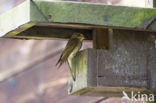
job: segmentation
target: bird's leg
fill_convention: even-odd
[[[73,69],[72,62],[72,58],[68,58],[67,62],[68,60],[68,62],[70,73],[74,81],[75,81],[76,77],[77,76],[73,75],[72,67]]]

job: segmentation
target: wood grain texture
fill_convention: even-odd
[[[21,38],[34,39],[45,39],[52,38],[50,39],[56,38],[55,36],[51,35],[50,37],[45,37],[48,35],[40,35],[34,36],[33,32],[31,34],[31,27],[36,26],[41,23],[48,26],[45,27],[50,27],[50,23],[55,23],[57,27],[58,27],[57,23],[60,24],[64,24],[67,28],[73,24],[74,25],[80,25],[75,28],[75,31],[79,31],[81,27],[81,29],[85,29],[89,27],[89,31],[91,28],[92,30],[96,27],[104,28],[108,28],[117,29],[115,28],[124,29],[147,31],[150,31],[155,32],[156,30],[156,23],[155,21],[156,9],[142,8],[127,7],[119,6],[104,5],[98,4],[86,3],[64,2],[56,2],[40,0],[38,1],[30,1],[28,0],[9,11],[5,13],[0,16],[0,36],[3,37]],[[20,33],[28,30],[29,34],[20,35]],[[69,32],[66,28],[64,32]],[[18,12],[18,13],[15,17],[14,14]],[[74,29],[70,27],[71,31]],[[60,37],[58,36],[57,38],[62,38],[62,36]],[[89,37],[86,39],[88,40],[91,38]],[[59,32],[60,28],[57,28]],[[48,36],[51,34],[49,32]],[[10,18],[10,17],[14,17],[15,18]],[[33,35],[33,36],[30,36],[30,34]],[[125,17],[126,14],[126,19]]]
[[[118,97],[122,96],[122,92],[123,90],[129,93],[132,91],[138,92],[139,91],[143,93],[151,93],[156,91],[155,78],[155,73],[156,73],[155,69],[156,59],[155,61],[156,50],[154,44],[155,39],[156,35],[154,33],[150,33],[148,34],[144,32],[125,31],[119,30],[114,30],[113,36],[112,39],[112,44],[108,50],[87,49],[79,53],[80,56],[82,52],[87,52],[88,55],[87,55],[83,56],[86,58],[86,56],[87,56],[87,63],[85,63],[87,67],[88,68],[82,68],[92,72],[80,72],[82,76],[84,74],[89,82],[86,87],[80,89],[81,93],[85,91],[84,93],[80,95],[102,96],[106,96],[111,97],[113,96]],[[78,95],[80,91],[76,89],[78,88],[72,88],[77,91],[70,93],[73,95]],[[82,84],[77,84],[77,82],[73,83],[75,85],[80,85]],[[82,63],[81,59],[80,60]]]
[[[35,1],[35,3],[43,14],[43,15],[48,18],[50,14],[51,16],[52,17],[47,20],[50,22],[71,23],[91,24],[96,25],[115,26],[134,28],[139,28],[141,24],[142,24],[144,20],[147,20],[154,16],[156,12],[155,9],[150,9],[146,8],[146,9],[139,8],[135,8],[119,6],[101,5],[97,4],[85,3],[64,2],[59,2]],[[127,16],[125,19],[125,15]],[[122,9],[122,13],[121,11]],[[150,15],[149,13],[150,11]]]

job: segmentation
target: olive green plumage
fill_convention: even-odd
[[[69,40],[67,44],[60,57],[56,65],[57,65],[59,64],[58,68],[60,68],[60,67],[63,63],[67,61],[69,65],[69,69],[71,73],[73,79],[75,82],[75,78],[77,77],[73,76],[72,67],[72,63],[71,62],[74,57],[80,49],[82,45],[82,41],[84,40],[84,35],[80,33],[74,33]]]

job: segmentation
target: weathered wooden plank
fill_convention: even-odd
[[[62,24],[66,27],[72,29],[74,28],[78,30],[81,28],[86,30],[87,28],[92,29],[93,29],[100,26],[100,28],[110,28],[129,29],[133,30],[150,31],[155,32],[156,30],[155,21],[156,9],[142,8],[127,7],[119,6],[114,6],[98,4],[86,3],[63,2],[56,2],[40,0],[38,1],[30,1],[28,0],[16,7],[6,13],[2,14],[0,17],[0,36],[20,38],[41,39],[47,39],[46,35],[30,36],[30,34],[24,34],[20,35],[20,33],[27,30],[27,31],[31,33],[28,29],[34,26],[44,26],[53,28],[54,26],[58,27]],[[56,37],[56,35],[54,38],[62,38],[60,34]],[[51,37],[47,37],[49,38],[53,38],[54,37],[52,35]],[[50,31],[48,35],[52,34]],[[14,15],[16,12],[16,16],[14,16]],[[60,28],[58,28],[59,32]],[[67,32],[69,31],[64,30]],[[126,19],[125,17],[126,14]]]
[[[111,35],[112,29],[109,29],[114,27],[107,27],[91,25],[74,24],[68,24],[52,23],[38,23],[30,22],[32,23],[28,23],[28,25],[34,24],[36,25],[32,27],[27,29],[26,31],[21,31],[21,29],[24,30],[21,28],[25,28],[25,25],[24,25],[20,27],[15,30],[17,35],[13,36],[12,32],[11,32],[4,36],[5,37],[12,38],[16,38],[23,39],[21,38],[30,39],[66,39],[70,38],[73,32],[80,32],[84,34],[85,36],[85,40],[92,40],[92,37],[94,33],[93,33],[95,28],[107,29],[109,30],[110,42],[109,44],[111,44]],[[143,31],[140,29],[136,29],[138,30],[134,29],[126,28],[128,30],[139,31]],[[125,29],[120,27],[117,27],[115,28],[114,29],[124,30]],[[144,32],[148,33],[149,31],[149,33],[152,31],[146,30]],[[154,30],[153,32],[155,32]]]
[[[34,4],[34,3],[28,0],[26,0],[26,1],[22,3],[16,7],[7,12],[3,14],[1,14],[0,19],[0,36],[4,36],[5,34],[9,33],[10,36],[13,36],[19,34],[19,33],[28,29],[35,25],[35,22],[30,22],[33,21],[42,21],[46,22],[47,21]]]
[[[28,2],[25,2],[15,8],[11,10],[6,13],[2,14],[0,17],[0,36],[3,36],[7,33],[17,28],[23,24],[26,24],[29,20],[29,10],[30,10],[28,6],[29,5]],[[28,28],[32,26],[32,25],[28,26],[26,27]],[[14,32],[11,33],[15,34]],[[16,17],[15,15],[16,13]]]
[[[51,14],[51,18],[48,19],[49,22],[53,22],[70,23],[76,23],[91,24],[96,25],[115,26],[125,27],[134,28],[143,28],[139,26],[141,26],[144,20],[148,20],[152,17],[156,15],[156,11],[155,9],[135,8],[130,7],[114,6],[102,5],[98,4],[80,3],[62,2],[51,2],[39,1],[35,1],[36,5],[40,8],[41,12],[48,18]],[[126,14],[126,19],[125,17]],[[122,9],[122,13],[121,11]]]
[[[145,93],[151,93],[156,91],[155,79],[155,75],[156,71],[155,72],[156,59],[155,61],[156,50],[154,44],[155,39],[156,35],[154,33],[150,33],[148,34],[144,32],[125,31],[119,30],[114,30],[112,43],[109,49],[107,50],[103,50],[87,49],[79,53],[77,61],[76,67],[79,69],[83,69],[83,71],[79,71],[79,72],[76,82],[72,82],[73,84],[73,89],[71,93],[69,94],[74,95],[79,95],[100,96],[106,96],[111,97],[113,96],[118,97],[123,96],[122,91],[127,91],[125,92],[130,93],[132,91],[137,92],[139,91]],[[81,81],[78,81],[80,77]],[[80,57],[79,55],[84,55]],[[86,72],[88,71],[93,71],[91,72]],[[83,88],[81,87],[83,84]],[[86,82],[87,79],[87,84]]]

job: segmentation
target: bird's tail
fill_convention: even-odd
[[[58,65],[57,69],[59,69],[60,68],[62,64],[61,60],[60,58],[56,64],[57,67]]]

